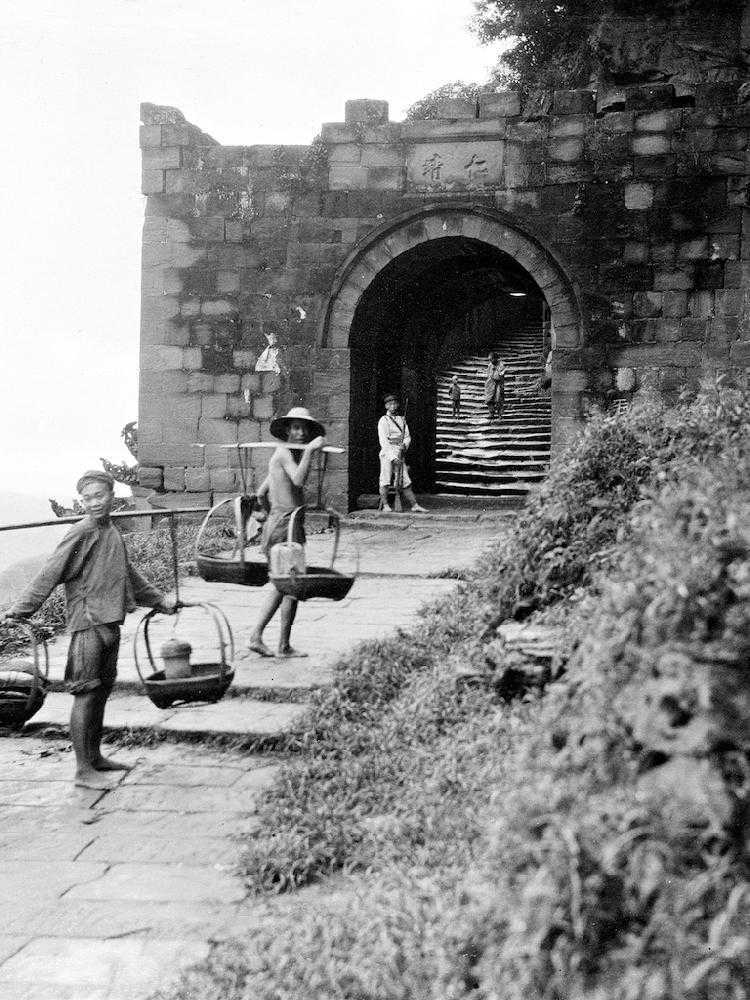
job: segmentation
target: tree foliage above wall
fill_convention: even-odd
[[[483,43],[509,42],[491,76],[495,85],[518,87],[525,92],[556,88],[584,87],[594,79],[621,83],[666,80],[677,73],[688,78],[725,79],[735,77],[742,69],[739,39],[744,0],[475,0],[476,12],[472,27]]]

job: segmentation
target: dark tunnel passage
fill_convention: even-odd
[[[408,460],[417,493],[433,493],[435,486],[435,436],[437,375],[461,357],[485,353],[522,327],[538,323],[540,359],[546,347],[546,302],[531,276],[508,255],[493,246],[464,236],[432,240],[400,255],[384,268],[365,291],[356,310],[350,333],[351,366],[350,435],[350,506],[356,506],[358,496],[376,492],[378,463],[377,421],[383,410],[384,393],[399,393],[412,436]]]

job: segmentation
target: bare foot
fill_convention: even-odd
[[[133,769],[133,765],[126,764],[103,756],[100,756],[98,760],[93,763],[94,769],[99,772],[112,771],[130,771]]]
[[[74,783],[76,787],[98,790],[108,790],[113,787],[102,775],[95,770],[89,770],[76,772]]]
[[[276,654],[276,658],[303,658],[308,657],[309,654],[302,652],[296,650],[290,646],[279,649]]]
[[[271,657],[274,655],[270,649],[265,645],[261,639],[251,639],[248,644],[248,649],[263,657]]]

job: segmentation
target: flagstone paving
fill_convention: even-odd
[[[118,687],[107,706],[106,728],[133,735],[130,748],[112,751],[133,765],[133,771],[109,776],[109,788],[101,792],[76,789],[72,783],[74,763],[65,732],[71,698],[54,692],[22,733],[0,737],[0,910],[0,996],[5,1000],[143,1000],[207,954],[210,940],[250,934],[275,906],[314,906],[315,890],[303,891],[289,903],[252,898],[237,871],[243,843],[258,829],[257,801],[285,761],[282,753],[243,753],[218,746],[215,737],[272,739],[298,728],[311,689],[331,682],[333,664],[360,640],[384,636],[414,623],[420,605],[450,592],[457,582],[436,577],[471,565],[498,530],[497,521],[433,519],[426,524],[405,518],[386,530],[366,522],[350,534],[362,547],[361,575],[347,599],[339,603],[316,601],[300,606],[293,642],[311,654],[307,659],[279,661],[250,654],[245,646],[262,596],[258,590],[187,580],[182,590],[183,600],[217,602],[230,619],[237,646],[233,695],[214,705],[197,705],[159,710],[137,691],[131,641],[141,613],[129,617],[124,627]],[[215,655],[209,619],[189,610],[179,619],[178,628],[194,646],[194,662]],[[52,644],[52,677],[61,681],[67,639]],[[174,620],[165,620],[153,630],[155,649],[171,633]]]

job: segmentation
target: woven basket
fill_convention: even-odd
[[[49,656],[46,642],[38,640],[32,625],[18,620],[19,627],[23,628],[29,637],[32,650],[32,660],[19,662],[17,658],[0,665],[0,726],[10,728],[20,728],[36,714],[44,703],[48,684],[49,664]]]
[[[158,669],[154,659],[149,633],[150,623],[159,612],[154,609],[148,612],[139,623],[133,639],[134,662],[145,693],[158,708],[164,709],[180,703],[215,703],[224,696],[234,678],[234,641],[229,623],[223,612],[215,605],[207,603],[181,603],[177,608],[201,608],[211,617],[217,632],[219,656],[217,661],[192,664],[190,677],[166,678],[163,669]],[[144,676],[139,652],[142,637],[150,670],[149,676]]]
[[[331,561],[329,567],[308,566],[305,572],[294,572],[281,576],[271,575],[270,579],[278,591],[299,601],[317,598],[339,601],[348,594],[356,578],[356,574],[348,575],[340,573],[333,568],[338,551],[340,532],[340,516],[335,510],[328,508],[329,521],[335,530]],[[303,508],[294,509],[289,521],[287,537],[290,546],[294,537],[295,519]]]

